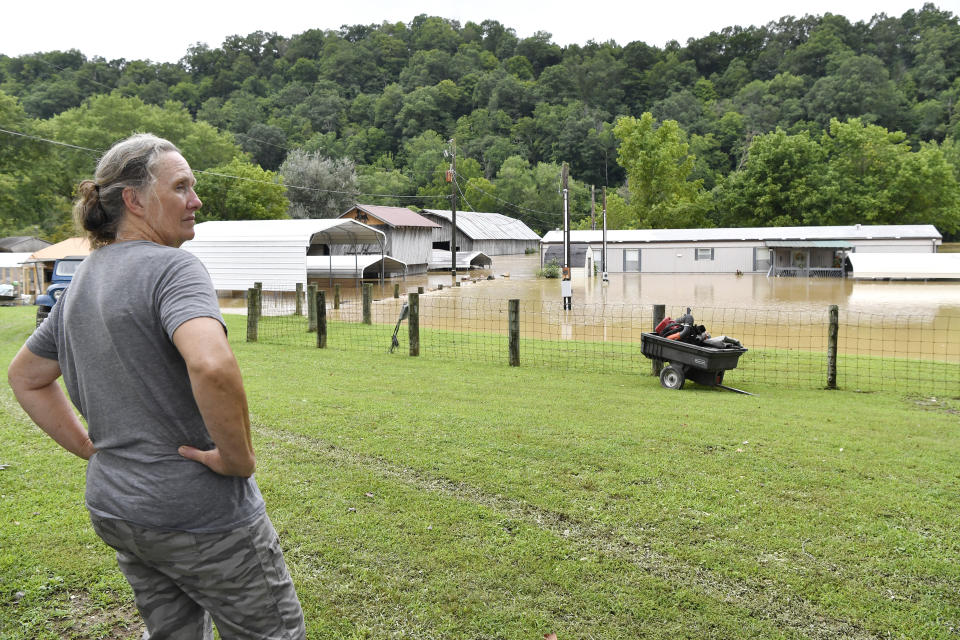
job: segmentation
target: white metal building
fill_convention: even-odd
[[[307,284],[307,255],[331,255],[335,247],[348,254],[351,248],[371,245],[381,247],[380,259],[384,257],[385,238],[383,232],[351,219],[295,219],[290,220],[212,221],[195,225],[195,238],[183,244],[182,248],[198,256],[210,274],[216,289],[223,291],[243,291],[253,287],[255,282],[261,282],[267,291],[294,291],[298,283]]]
[[[309,278],[348,279],[370,279],[379,278],[382,274],[384,278],[399,277],[405,276],[407,272],[407,265],[389,256],[373,255],[359,255],[307,256],[306,261],[307,274]]]
[[[933,225],[850,225],[846,226],[726,228],[706,229],[608,230],[606,271],[612,273],[631,272],[654,273],[762,273],[775,276],[842,276],[844,255],[855,252],[890,253],[935,253],[943,238]],[[603,231],[570,231],[572,246],[586,247],[598,268],[602,268]],[[555,256],[558,247],[563,247],[563,231],[557,230],[546,233],[541,243],[541,261],[549,253]]]
[[[487,256],[520,254],[537,249],[541,238],[520,220],[496,213],[457,211],[457,251],[472,252],[481,252]],[[432,245],[434,249],[450,250],[452,219],[452,212],[448,210],[422,209],[423,215],[439,225],[432,233]]]
[[[478,251],[466,252],[461,251],[456,254],[457,264],[457,270],[462,270],[467,271],[474,268],[487,268],[491,266],[492,262],[491,258],[482,252]],[[433,249],[430,266],[430,271],[449,271],[452,267],[452,252],[440,249]]]
[[[960,280],[960,253],[904,254],[895,256],[888,253],[873,253],[855,252],[847,256],[850,266],[849,276],[855,279],[912,280]]]

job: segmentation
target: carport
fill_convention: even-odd
[[[184,244],[182,248],[195,254],[205,265],[218,291],[245,291],[259,281],[267,291],[294,291],[298,283],[305,286],[307,282],[307,256],[329,256],[333,245],[343,245],[347,254],[354,259],[355,273],[362,273],[360,266],[361,255],[356,255],[363,247],[372,245],[380,248],[380,265],[379,280],[383,281],[383,272],[385,237],[383,233],[355,219],[309,219],[241,221],[211,221],[196,225],[194,239]],[[328,276],[332,279],[334,275],[331,261]]]

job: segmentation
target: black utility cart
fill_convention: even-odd
[[[654,333],[641,333],[641,350],[644,356],[652,360],[657,360],[670,363],[661,370],[660,381],[662,386],[669,389],[681,389],[687,378],[705,386],[716,386],[741,393],[748,393],[743,391],[722,385],[725,370],[736,368],[740,356],[748,350],[744,347],[730,346],[726,348],[719,348],[695,345],[662,337]]]

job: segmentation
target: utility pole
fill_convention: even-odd
[[[606,194],[606,186],[604,186],[602,190],[602,241],[601,262],[602,282],[604,283],[608,282],[607,261],[607,239]]]
[[[591,184],[591,230],[596,230],[595,207],[595,186]]]
[[[450,144],[452,145],[451,156],[451,163],[450,168],[447,173],[447,182],[451,182],[451,193],[450,197],[451,201],[451,240],[450,244],[451,256],[451,271],[454,282],[456,282],[457,272],[457,252],[456,241],[457,233],[456,210],[457,201],[456,186],[456,152],[455,139],[451,139]]]
[[[570,246],[570,225],[569,202],[568,179],[568,165],[564,162],[562,166],[561,176],[562,192],[564,236],[564,262],[562,270],[561,283],[561,290],[563,301],[563,307],[565,310],[572,309],[571,255]]]

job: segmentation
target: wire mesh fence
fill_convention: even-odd
[[[960,397],[960,316],[888,315],[839,310],[836,370],[838,388],[863,391],[892,391]],[[614,304],[580,305],[565,311],[560,302],[519,302],[519,365],[592,372],[651,374],[653,365],[641,352],[641,333],[651,331],[654,324],[654,305]],[[723,384],[738,387],[754,382],[771,383],[793,388],[825,388],[828,378],[829,308],[819,312],[767,309],[700,307],[691,309],[697,324],[703,324],[711,335],[734,337],[748,348],[735,369],[727,370]],[[433,293],[417,296],[418,356],[458,361],[509,365],[508,301]],[[370,300],[366,306],[358,299],[326,300],[327,346],[337,348],[391,352],[405,356],[410,352],[409,319],[400,320],[405,297]],[[302,348],[316,348],[316,333],[311,331],[307,303],[302,301],[299,316],[293,292],[263,292],[258,332],[259,342]],[[667,307],[666,315],[676,318],[687,309]]]

